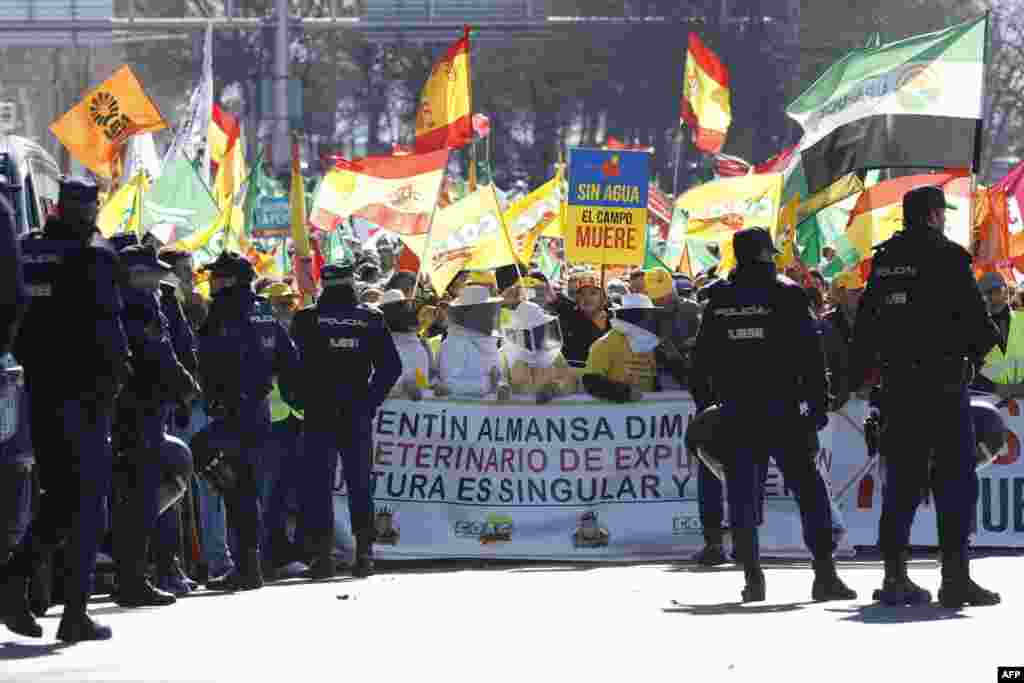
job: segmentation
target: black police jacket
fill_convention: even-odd
[[[402,374],[401,360],[382,313],[374,307],[358,304],[353,289],[341,286],[326,288],[315,306],[305,308],[295,313],[291,330],[301,358],[301,367],[295,389],[307,420],[323,415],[354,413],[371,415],[385,399]]]
[[[41,236],[36,232],[22,239],[26,284],[32,298],[15,343],[15,354],[24,365],[29,383],[48,377],[58,382],[60,391],[73,395],[92,395],[113,398],[119,384],[126,375],[130,353],[121,320],[123,302],[120,287],[120,263],[116,252],[97,231],[86,243],[58,219],[49,219]]]
[[[198,373],[198,364],[197,343],[192,328],[176,295],[176,287],[166,283],[160,283],[160,307],[168,322],[168,330],[173,347],[179,361],[188,372],[195,377]]]
[[[16,226],[13,211],[4,197],[0,196],[0,279],[0,344],[0,355],[6,354],[10,349],[16,329],[29,303],[29,297],[25,285],[21,252],[16,237]]]
[[[877,246],[870,277],[857,313],[851,355],[851,389],[861,387],[874,368],[908,369],[916,365],[939,367],[946,361],[956,361],[966,357],[979,366],[987,354],[1000,340],[999,331],[989,315],[971,270],[971,256],[965,249],[934,229],[926,227],[913,227],[902,230],[889,240]],[[939,380],[944,383],[956,381],[957,377],[946,377]],[[955,371],[956,363],[949,363],[950,370]]]
[[[785,410],[795,409],[802,402],[806,402],[812,414],[823,417],[828,411],[828,391],[824,359],[820,336],[810,310],[807,296],[801,287],[787,278],[777,275],[773,264],[748,264],[739,266],[728,280],[722,280],[708,287],[708,300],[698,333],[691,376],[691,388],[698,410],[718,402],[784,406]]]

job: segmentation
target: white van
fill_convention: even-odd
[[[55,160],[36,142],[22,137],[10,135],[0,135],[0,174],[21,188],[13,202],[16,215],[17,235],[21,236],[28,231],[41,228],[57,203],[59,195],[60,170]]]

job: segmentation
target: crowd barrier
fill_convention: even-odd
[[[373,493],[376,507],[377,555],[386,559],[489,557],[493,558],[567,560],[625,560],[679,558],[702,548],[703,536],[698,512],[696,466],[682,446],[686,427],[695,407],[687,392],[665,392],[632,404],[609,404],[580,394],[541,406],[526,401],[388,400],[374,417]],[[876,544],[881,488],[877,464],[869,460],[861,426],[868,406],[855,399],[834,415],[821,435],[818,463],[849,528],[839,552],[850,555],[852,546]],[[982,474],[976,546],[1024,546],[1024,466],[1019,461],[1019,439],[1024,423],[1014,402],[1003,409],[1011,430],[1008,452]],[[774,465],[767,477],[766,521],[760,533],[765,556],[806,556],[797,506]],[[341,468],[335,483],[336,537],[339,546],[349,550],[353,545]],[[935,545],[934,509],[928,500],[919,510],[913,529],[913,544]]]

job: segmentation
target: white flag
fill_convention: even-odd
[[[164,159],[164,167],[178,156],[183,154],[190,160],[195,160],[199,150],[203,148],[203,158],[198,172],[206,187],[210,186],[209,170],[210,166],[209,149],[205,143],[208,127],[212,116],[213,100],[212,41],[213,25],[208,23],[204,43],[204,59],[200,83],[192,94],[187,112]]]

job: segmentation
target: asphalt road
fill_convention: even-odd
[[[43,617],[44,638],[33,641],[0,629],[0,681],[354,681],[560,681],[848,681],[896,683],[902,681],[994,681],[998,665],[1024,665],[1019,619],[1024,601],[1023,559],[1005,556],[976,559],[972,571],[979,582],[1002,593],[1003,605],[954,611],[938,607],[890,608],[870,604],[870,594],[882,581],[880,562],[859,560],[841,563],[840,572],[861,597],[856,601],[816,604],[809,600],[812,574],[806,562],[767,564],[768,601],[754,605],[737,604],[743,573],[731,566],[701,571],[691,563],[657,563],[628,565],[443,562],[391,566],[366,581],[340,577],[330,582],[283,581],[259,591],[229,595],[199,592],[167,608],[123,609],[103,598],[95,600],[90,612],[114,628],[113,641],[65,646],[55,640],[60,608]],[[940,571],[932,559],[914,560],[910,576],[935,592]]]

